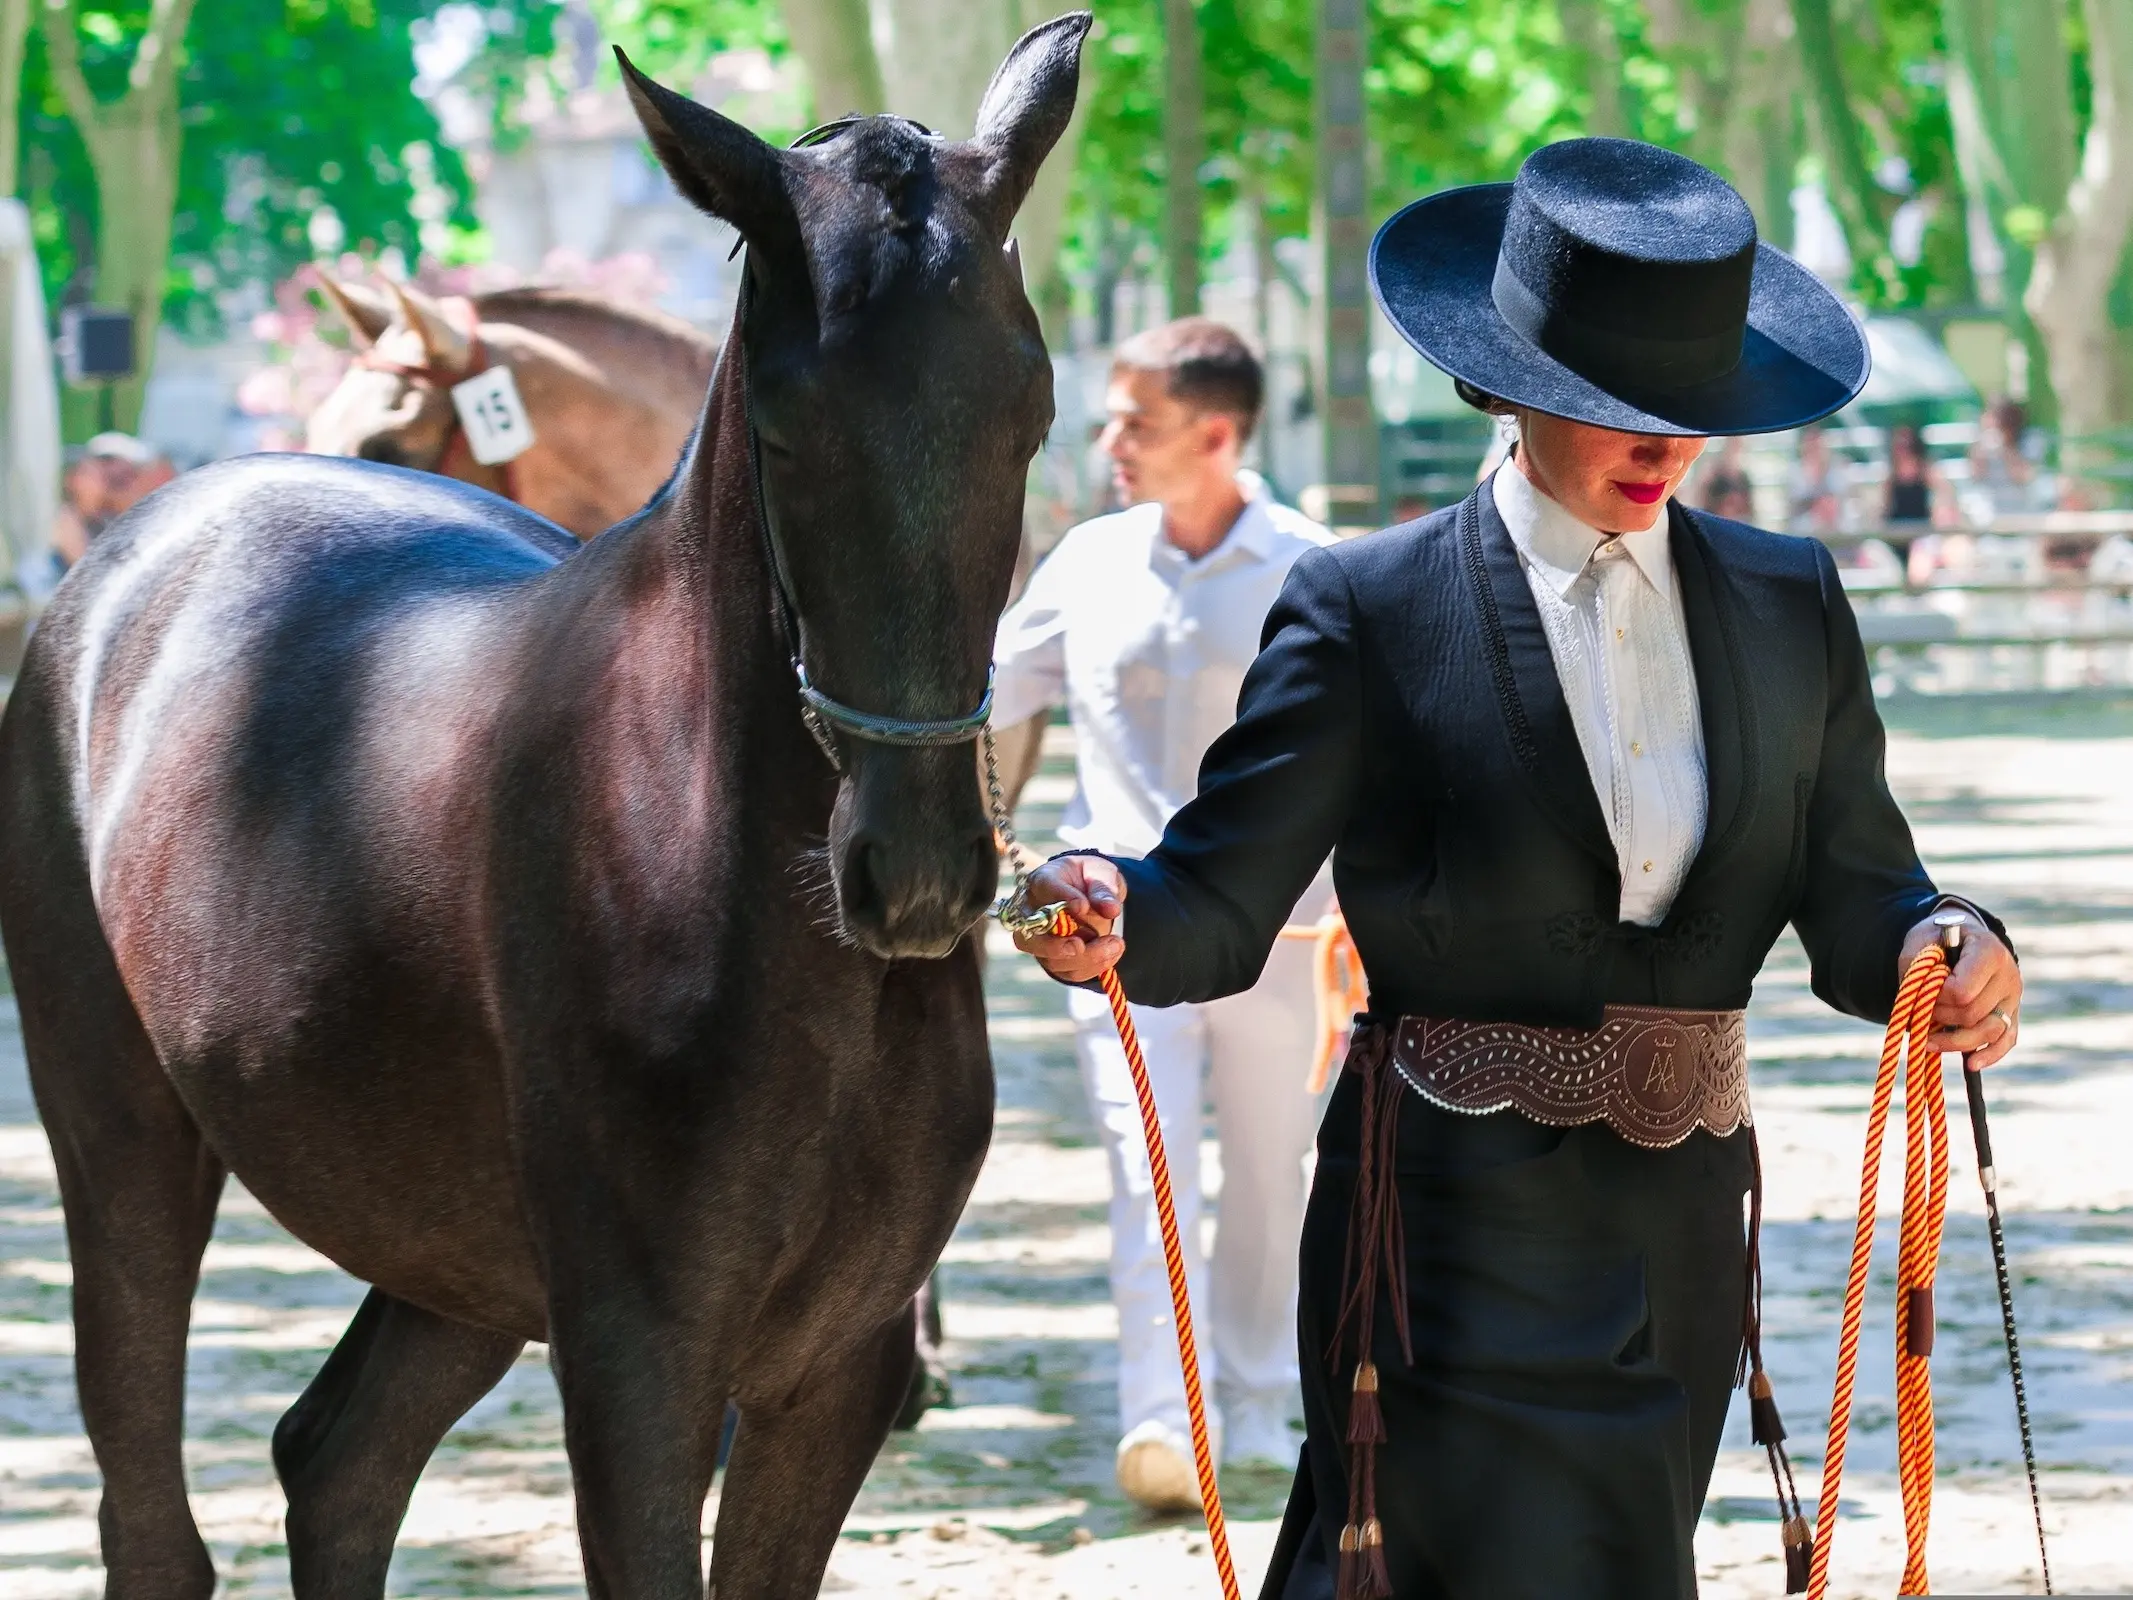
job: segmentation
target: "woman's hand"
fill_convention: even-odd
[[[1052,858],[1031,875],[1023,900],[1031,908],[1062,902],[1067,912],[1087,933],[1062,936],[1046,933],[1015,936],[1016,947],[1035,958],[1050,976],[1069,983],[1086,983],[1115,966],[1123,954],[1125,941],[1109,932],[1122,907],[1127,891],[1121,874],[1107,858],[1091,855],[1069,855]]]
[[[1966,919],[1959,957],[1937,1003],[1929,1045],[1942,1052],[1963,1052],[1971,1069],[1987,1068],[2004,1058],[2018,1038],[2023,979],[2010,950],[1978,917]],[[1899,979],[1920,952],[1938,942],[1941,930],[1930,917],[1915,926],[1905,941],[1899,960]]]

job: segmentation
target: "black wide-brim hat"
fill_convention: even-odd
[[[1639,141],[1583,137],[1544,147],[1525,162],[1514,181],[1448,190],[1408,205],[1383,225],[1370,248],[1369,275],[1380,309],[1421,355],[1458,380],[1514,404],[1618,431],[1677,435],[1769,433],[1805,425],[1845,406],[1866,384],[1870,359],[1861,327],[1834,294],[1788,255],[1758,240],[1752,211],[1725,180],[1685,157]]]

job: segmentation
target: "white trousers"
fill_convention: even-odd
[[[1305,1090],[1315,1037],[1310,944],[1281,940],[1253,990],[1207,1004],[1132,1008],[1161,1118],[1195,1319],[1195,1341],[1205,1388],[1226,1405],[1272,1406],[1285,1416],[1298,1411],[1296,1323],[1297,1261],[1311,1154],[1321,1107]],[[1068,993],[1079,1064],[1111,1169],[1111,1284],[1119,1322],[1120,1433],[1156,1419],[1184,1433],[1187,1423],[1166,1268],[1137,1098],[1107,1003],[1101,993],[1075,988]],[[1200,1140],[1203,1118],[1203,1080],[1211,1087],[1221,1154],[1220,1218],[1211,1264],[1201,1250]]]

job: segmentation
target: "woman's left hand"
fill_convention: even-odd
[[[1961,952],[1936,1006],[1930,1045],[1940,1052],[1962,1052],[1970,1069],[1984,1069],[2003,1059],[2018,1039],[2023,980],[2010,949],[1978,918],[1971,915],[1964,925]],[[1915,926],[1905,941],[1899,960],[1899,979],[1922,950],[1937,943],[1941,931],[1930,917]]]

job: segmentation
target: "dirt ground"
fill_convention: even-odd
[[[1891,773],[1938,876],[2003,911],[2021,942],[2031,994],[2017,1061],[1993,1074],[1995,1130],[2059,1593],[2133,1590],[2133,839],[2133,700],[1908,702],[1892,711]],[[998,1129],[984,1177],[945,1260],[945,1316],[958,1403],[890,1441],[851,1516],[823,1592],[843,1596],[1076,1600],[1217,1594],[1203,1529],[1136,1515],[1110,1483],[1114,1320],[1105,1289],[1104,1171],[1072,1067],[1061,995],[1025,964],[996,948],[991,965],[993,1043],[1001,1081]],[[286,1594],[280,1499],[267,1459],[268,1433],[337,1338],[361,1290],[233,1187],[224,1205],[194,1313],[188,1450],[196,1509],[233,1600]],[[1876,1031],[1830,1014],[1809,994],[1803,957],[1788,940],[1758,987],[1750,1033],[1772,1201],[1766,1248],[1771,1367],[1813,1494]],[[11,1002],[0,1009],[0,1595],[50,1600],[99,1593],[95,1517],[98,1482],[71,1388],[67,1257],[48,1153],[29,1101]],[[418,1490],[391,1577],[393,1595],[582,1595],[554,1387],[536,1350],[448,1438]],[[1979,1200],[1957,1097],[1955,1197],[1942,1273],[1936,1381],[1942,1431],[1932,1561],[1938,1592],[2041,1593]],[[1890,1595],[1901,1560],[1888,1343],[1893,1224],[1884,1229],[1835,1565],[1843,1596]],[[1724,1600],[1782,1592],[1766,1472],[1737,1405],[1698,1542],[1706,1597]],[[1287,1484],[1275,1477],[1231,1474],[1224,1485],[1247,1593],[1263,1567]],[[1068,789],[1056,746],[1024,812],[1040,845]]]

